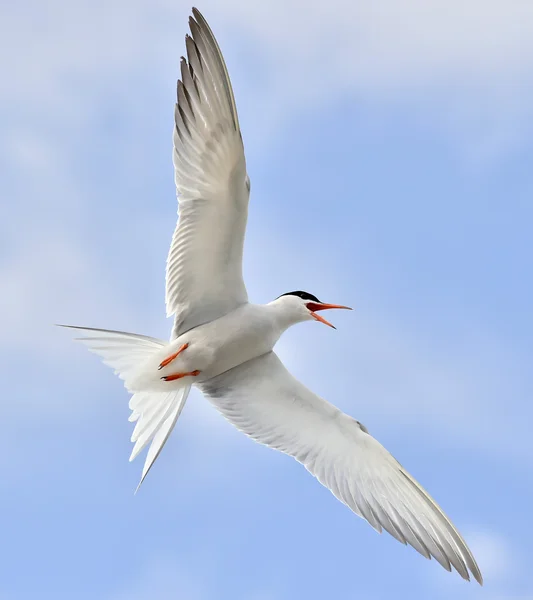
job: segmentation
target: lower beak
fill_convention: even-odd
[[[324,318],[316,313],[311,311],[311,314],[314,319],[334,329],[336,329],[336,327]]]
[[[329,309],[342,309],[353,310],[349,307],[341,305],[321,303],[322,304],[313,303],[309,303],[308,306],[314,319],[332,328],[336,329],[337,328],[324,318],[321,316],[316,314],[317,311]]]

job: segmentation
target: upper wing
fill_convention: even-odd
[[[178,210],[178,221],[167,260],[166,285],[167,316],[176,315],[175,335],[226,314],[248,299],[242,276],[242,255],[250,187],[246,169],[243,145],[231,83],[221,52],[210,28],[200,12],[193,8],[193,16],[189,21],[192,37],[186,36],[187,59],[181,60],[181,78],[177,86],[177,103],[175,112],[174,151],[175,181],[179,197]]]
[[[374,437],[360,423],[310,391],[289,373],[273,352],[254,359],[200,385],[203,392],[232,424],[257,441],[288,454],[300,462],[339,499],[380,532],[384,529],[404,544],[408,543],[427,558],[433,557],[449,572],[453,566],[463,578],[469,580],[469,570],[478,582],[482,584],[482,577],[475,560],[462,537],[443,512],[427,493]]]

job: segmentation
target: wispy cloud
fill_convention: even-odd
[[[476,558],[484,577],[484,587],[471,589],[462,587],[439,571],[431,572],[432,580],[435,585],[437,598],[447,598],[452,595],[457,598],[500,600],[528,600],[533,597],[532,593],[528,590],[529,586],[521,587],[516,585],[517,575],[523,572],[524,566],[522,559],[523,555],[511,540],[494,531],[465,531],[470,547]]]
[[[170,327],[163,314],[164,260],[176,214],[169,149],[173,93],[190,4],[170,1],[52,2],[1,7],[0,36],[13,51],[0,55],[1,69],[9,83],[0,101],[3,119],[0,153],[5,202],[0,205],[2,337],[0,355],[9,385],[4,391],[3,473],[9,490],[1,504],[17,527],[12,540],[24,540],[23,556],[44,530],[52,543],[57,537],[62,544],[39,556],[44,582],[59,561],[75,557],[74,571],[87,560],[110,600],[240,598],[228,581],[207,582],[190,565],[205,565],[202,551],[187,560],[189,544],[203,536],[217,540],[216,559],[231,570],[239,556],[254,582],[241,595],[244,600],[280,600],[307,589],[306,597],[344,594],[356,568],[358,591],[367,598],[373,591],[393,593],[382,575],[385,562],[395,582],[428,566],[395,545],[358,526],[344,538],[339,534],[354,517],[327,496],[327,519],[315,504],[327,495],[313,481],[287,512],[272,501],[271,483],[287,485],[287,499],[308,476],[288,460],[276,460],[232,429],[198,393],[191,398],[149,486],[132,502],[138,464],[126,471],[129,424],[125,422],[127,395],[97,359],[71,343],[68,333],[51,329],[55,321],[133,330],[165,338]],[[444,138],[458,155],[482,163],[505,157],[528,139],[531,120],[530,86],[533,61],[533,8],[527,2],[387,1],[378,5],[335,0],[324,4],[274,0],[270,3],[207,0],[200,7],[217,31],[234,81],[252,173],[253,206],[245,260],[250,297],[263,302],[298,285],[333,302],[354,303],[356,312],[339,316],[337,333],[309,324],[289,331],[277,348],[289,368],[311,388],[360,419],[395,453],[411,453],[410,470],[424,469],[440,482],[440,469],[453,459],[453,479],[459,487],[490,489],[503,462],[514,466],[531,457],[528,428],[529,356],[508,332],[502,332],[467,298],[448,320],[463,319],[449,345],[432,337],[442,324],[436,301],[418,322],[391,308],[398,290],[392,285],[380,289],[370,270],[404,279],[416,312],[421,289],[390,259],[415,231],[409,227],[420,205],[429,206],[419,229],[453,237],[452,220],[468,212],[471,224],[488,209],[481,194],[472,208],[466,186],[448,223],[438,223],[445,209],[419,189],[402,190],[381,164],[384,147],[372,148],[374,137],[346,122],[344,107],[355,105],[375,123],[419,123],[435,145],[420,152],[405,133],[394,153],[431,154]],[[530,599],[509,583],[520,578],[519,545],[496,531],[469,535],[488,583],[490,598]],[[338,132],[351,138],[362,137],[374,170],[361,197],[351,190],[362,173],[340,155],[354,150],[342,139],[323,149],[317,136],[311,143],[320,159],[310,168],[305,146],[325,119],[337,120]],[[365,234],[364,214],[377,199],[368,191],[378,178],[391,179],[380,207],[371,216],[377,229],[384,225],[383,209],[406,236],[393,239],[387,253],[371,249],[389,243],[388,232],[365,240],[359,261],[352,239]],[[458,511],[462,523],[522,510],[520,505],[487,496],[483,506]],[[123,581],[105,580],[100,555],[113,526]],[[526,273],[521,252],[509,246],[518,219],[489,242]],[[153,533],[139,568],[124,564],[141,536]],[[435,284],[440,293],[455,293],[482,260],[465,267],[464,278]],[[275,573],[286,566],[285,578],[263,589],[259,564]],[[233,502],[242,489],[254,518],[242,519]],[[450,450],[437,465],[426,459],[424,450],[437,447]],[[70,538],[57,504],[81,528]],[[445,504],[461,494],[443,484],[437,499]],[[274,524],[290,532],[292,548],[283,548]],[[463,252],[481,242],[473,226]],[[39,497],[40,523],[27,525]],[[238,546],[256,535],[250,557]],[[427,590],[404,588],[410,597],[428,597]],[[439,280],[431,256],[425,278]],[[420,195],[419,204],[404,208],[407,194]],[[182,540],[180,555],[158,548],[171,545]],[[427,235],[415,252],[431,254]],[[341,215],[336,223],[327,221],[329,205]],[[29,500],[19,508],[18,488],[27,490]],[[262,479],[274,463],[280,479]],[[514,288],[502,310],[513,312]],[[230,514],[228,529],[213,529]],[[507,285],[494,279],[489,293]],[[503,322],[495,300],[489,308]],[[58,488],[46,497],[50,478]],[[337,178],[345,191],[330,190]],[[143,531],[127,536],[143,520]],[[299,153],[306,157],[296,174]],[[463,597],[477,597],[468,586]],[[522,333],[527,322],[512,325]],[[340,529],[327,538],[332,523]],[[283,145],[293,135],[291,150]]]
[[[159,559],[155,558],[150,562],[142,567],[141,571],[135,574],[124,588],[112,594],[105,600],[167,600],[171,598],[177,598],[185,600],[206,600],[210,597],[206,589],[206,584],[201,577],[193,576],[177,563],[176,557],[172,558]]]
[[[533,69],[533,6],[521,0],[480,2],[406,0],[400,3],[389,0],[378,4],[340,0],[303,6],[298,0],[242,3],[230,1],[221,6],[210,0],[200,7],[217,25],[217,33],[231,59],[246,45],[246,53],[253,56],[253,66],[231,61],[240,99],[245,97],[267,122],[284,121],[299,113],[334,106],[349,95],[355,100],[407,108],[427,124],[438,122],[440,133],[459,140],[458,149],[478,160],[491,159],[522,141],[531,121],[529,94]],[[21,114],[42,115],[43,111],[57,111],[64,123],[87,118],[99,94],[127,84],[130,73],[145,69],[170,73],[184,47],[179,23],[183,23],[190,7],[187,3],[162,0],[149,4],[137,0],[129,3],[118,0],[108,3],[79,0],[66,6],[62,2],[30,3],[33,27],[29,27],[26,12],[4,8],[2,16],[2,38],[16,51],[3,54],[2,72],[16,74],[16,83],[8,87],[1,103],[16,102]]]
[[[470,533],[469,538],[471,547],[477,558],[483,572],[487,584],[491,585],[504,582],[514,575],[517,570],[521,570],[520,558],[513,550],[509,541],[496,533],[484,531],[484,532],[479,531]]]

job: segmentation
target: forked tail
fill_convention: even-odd
[[[129,402],[129,407],[132,411],[129,420],[136,423],[131,439],[135,444],[129,460],[134,460],[141,451],[151,442],[144,465],[140,482],[137,491],[160,453],[179,417],[187,399],[191,386],[185,385],[177,389],[166,391],[135,391]],[[146,361],[168,344],[167,342],[151,337],[124,332],[108,330],[62,325],[69,328],[78,330],[85,335],[75,339],[85,344],[90,351],[100,356],[105,364],[113,368],[115,373],[123,380],[126,388],[131,389],[128,384],[136,378],[139,370]]]

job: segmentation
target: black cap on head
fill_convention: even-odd
[[[321,303],[321,301],[315,296],[307,292],[303,291],[293,291],[281,295],[280,297],[289,295],[293,295],[301,298],[301,299],[319,303]]]

